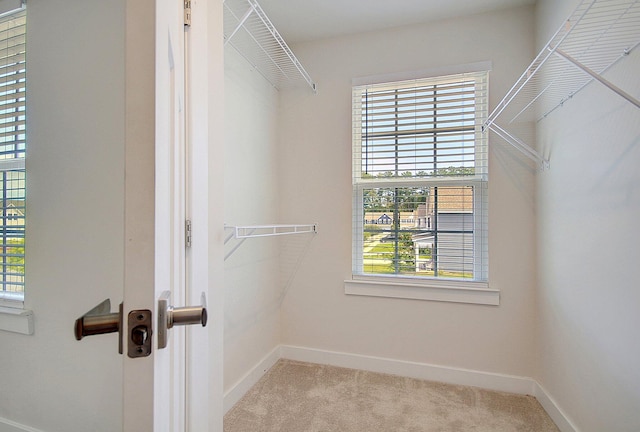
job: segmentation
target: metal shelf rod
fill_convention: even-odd
[[[631,103],[640,109],[640,101],[628,93],[613,84],[609,81],[604,78],[599,74],[587,67],[563,51],[558,49],[555,53],[586,73],[599,82]]]
[[[305,225],[268,225],[246,226],[238,226],[234,227],[235,233],[235,238],[239,239],[274,236],[298,234],[311,233],[317,233],[317,224],[307,224]]]
[[[231,230],[225,239],[224,243],[226,244],[232,239],[236,239],[240,240],[225,254],[224,260],[227,260],[248,238],[253,238],[300,234],[317,234],[317,224],[297,224],[291,225],[278,224],[274,225],[233,226],[225,225],[225,229]]]

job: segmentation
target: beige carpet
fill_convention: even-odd
[[[224,418],[224,432],[378,432],[464,432],[468,431],[483,432],[558,432],[557,428],[535,398],[460,386],[444,384],[344,368],[281,360],[266,374]]]

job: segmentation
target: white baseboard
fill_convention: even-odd
[[[288,359],[370,371],[451,384],[471,386],[518,394],[534,395],[535,387],[535,381],[530,378],[434,365],[428,364],[376,357],[290,346],[281,346],[281,357]]]
[[[224,393],[223,409],[225,415],[260,379],[281,357],[281,347],[278,346],[268,354],[246,374],[227,391]]]
[[[579,430],[565,414],[555,401],[540,384],[536,382],[535,394],[534,395],[538,401],[540,403],[547,413],[556,424],[561,432],[579,432]]]
[[[20,424],[4,418],[0,417],[0,432],[42,432],[44,431]]]
[[[225,413],[239,401],[279,359],[286,359],[369,371],[458,385],[462,385],[517,394],[530,395],[536,397],[542,406],[562,432],[580,432],[559,407],[555,401],[538,382],[531,378],[436,365],[339,352],[328,351],[303,347],[283,345],[277,347],[265,357],[229,390],[224,395],[224,409]]]

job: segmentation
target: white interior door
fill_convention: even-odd
[[[186,141],[192,148],[190,172],[185,182],[196,188],[191,199],[194,236],[189,268],[174,267],[169,274],[189,273],[194,287],[187,304],[198,304],[201,291],[208,291],[209,323],[206,328],[187,327],[185,344],[175,349],[176,331],[170,334],[173,350],[158,350],[155,335],[152,355],[134,359],[118,353],[118,334],[98,334],[77,341],[73,333],[75,320],[104,299],[111,299],[112,313],[122,301],[127,315],[130,310],[147,309],[156,314],[157,269],[174,258],[177,251],[157,249],[155,244],[166,245],[181,231],[156,222],[156,213],[168,208],[173,222],[180,226],[171,203],[181,201],[179,196],[156,194],[156,177],[174,186],[163,169],[171,169],[168,150],[186,122],[176,119],[180,109],[177,63],[180,53],[182,0],[126,0],[80,3],[75,0],[35,0],[27,6],[29,156],[27,161],[28,185],[27,284],[24,307],[34,318],[35,332],[29,335],[0,330],[0,361],[6,373],[0,373],[0,431],[66,432],[79,430],[96,432],[174,430],[218,432],[222,430],[222,297],[223,225],[221,208],[222,157],[220,153],[223,110],[222,0],[195,0],[191,38],[191,96],[181,107],[189,107],[190,138]],[[156,137],[164,139],[164,162],[156,161]],[[209,211],[209,203],[217,203],[215,211]],[[164,238],[156,241],[156,227]],[[173,305],[186,305],[174,297]],[[175,283],[171,277],[164,284]]]
[[[209,295],[208,187],[194,179],[206,177],[210,165],[190,161],[207,161],[207,122],[187,122],[187,113],[192,112],[197,119],[207,112],[207,101],[190,101],[187,90],[186,53],[189,49],[185,35],[183,0],[151,0],[145,4],[129,2],[127,14],[127,120],[128,124],[125,169],[125,325],[128,311],[134,309],[151,309],[154,317],[153,353],[148,357],[131,359],[124,355],[124,404],[123,427],[124,431],[175,431],[218,430],[215,425],[222,423],[219,411],[210,407],[213,399],[209,376],[210,357],[208,329],[203,327],[188,329],[179,326],[169,330],[169,341],[165,349],[158,349],[157,301],[164,292],[171,292],[170,303],[176,307],[197,306]],[[185,228],[187,217],[198,219],[198,246],[190,250],[188,267]],[[200,42],[197,51],[207,51],[206,14],[196,32]],[[192,73],[201,73],[209,67],[205,60],[194,64]],[[198,198],[187,200],[189,187],[197,187]],[[154,101],[152,110],[138,103],[151,97]]]

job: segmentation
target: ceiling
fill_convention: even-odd
[[[535,3],[535,0],[257,0],[280,33],[288,43],[293,43],[343,35],[377,30],[415,24],[496,10]]]

